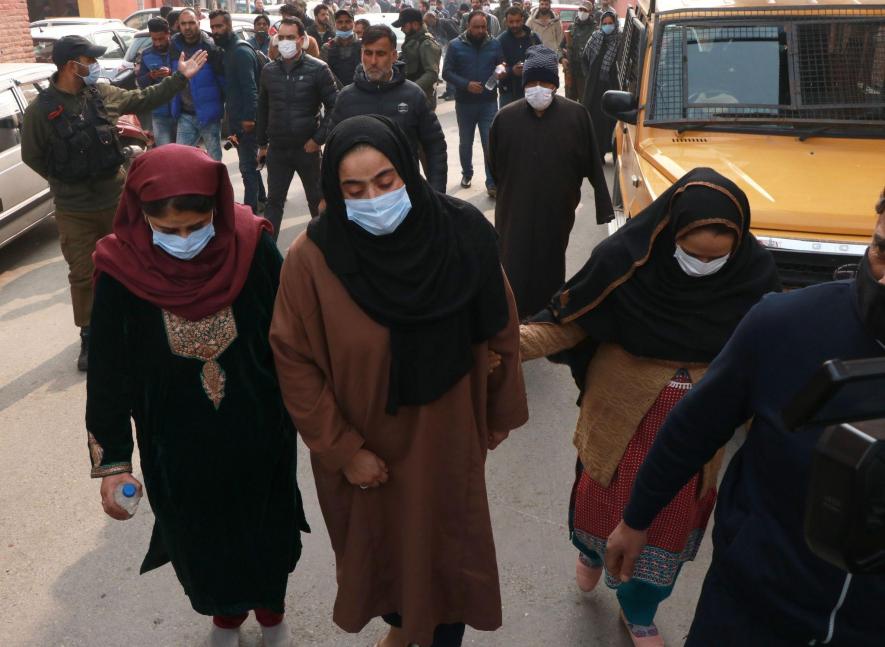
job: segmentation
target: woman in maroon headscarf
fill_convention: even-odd
[[[99,242],[95,253],[96,281],[88,375],[86,420],[93,478],[102,478],[101,493],[105,513],[118,520],[130,518],[113,495],[122,484],[142,485],[132,477],[130,417],[135,423],[145,487],[155,516],[155,527],[141,573],[170,561],[196,612],[214,616],[209,645],[237,645],[239,626],[254,608],[267,646],[288,645],[290,640],[282,615],[287,579],[301,553],[300,531],[307,530],[296,480],[296,436],[283,406],[268,337],[282,259],[269,234],[269,224],[235,201],[226,168],[198,149],[170,144],[144,154],[133,162],[114,224],[114,233]]]

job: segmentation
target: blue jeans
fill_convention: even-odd
[[[258,201],[266,201],[265,188],[261,174],[257,169],[257,154],[258,150],[257,139],[255,132],[247,133],[239,129],[235,132],[238,142],[239,167],[244,187],[244,196],[243,203],[249,206],[256,215],[258,211]]]
[[[161,117],[154,115],[152,117],[152,130],[156,146],[161,146],[173,142],[173,134],[175,129],[176,121],[173,117],[169,116],[165,117]]]
[[[456,115],[459,132],[459,151],[462,174],[467,177],[472,178],[473,174],[473,147],[475,131],[478,125],[485,163],[486,187],[494,187],[494,181],[487,161],[489,132],[491,124],[497,111],[497,101],[488,101],[480,103],[465,103],[456,101]]]
[[[177,143],[190,146],[196,146],[201,137],[205,148],[210,157],[217,161],[221,161],[222,155],[220,136],[220,120],[201,127],[196,116],[182,113],[178,120]]]

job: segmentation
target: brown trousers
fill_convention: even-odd
[[[82,328],[90,324],[93,296],[93,273],[94,269],[92,257],[97,241],[112,232],[112,225],[116,209],[92,212],[75,212],[55,211],[55,218],[59,234],[61,250],[69,269],[69,280],[75,325]]]

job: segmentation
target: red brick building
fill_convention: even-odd
[[[34,61],[33,43],[30,35],[28,11],[28,6],[26,0],[0,0],[0,15],[3,19],[0,23],[0,63]]]

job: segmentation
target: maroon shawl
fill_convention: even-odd
[[[206,317],[230,305],[237,297],[246,281],[262,230],[271,231],[270,222],[254,216],[248,207],[234,203],[233,191],[226,168],[222,163],[213,161],[203,150],[188,146],[168,144],[149,151],[133,161],[116,214],[112,234],[99,241],[94,254],[95,277],[104,272],[116,279],[135,295],[161,308],[192,321]],[[200,254],[190,260],[178,260],[153,244],[151,230],[140,207],[143,201],[151,201],[189,194],[215,196],[214,237]]]

